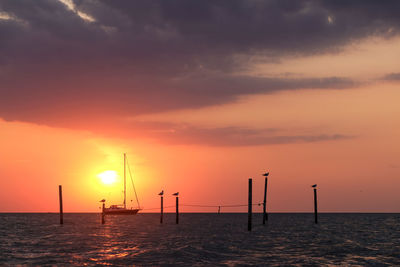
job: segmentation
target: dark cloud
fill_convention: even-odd
[[[157,78],[152,79],[159,87],[142,79],[128,80],[100,75],[95,82],[90,81],[91,77],[71,77],[72,81],[64,77],[35,81],[36,77],[32,77],[25,76],[23,81],[16,80],[10,81],[7,87],[7,97],[1,101],[0,111],[7,115],[8,119],[16,120],[21,119],[28,121],[54,122],[77,118],[88,118],[92,120],[98,117],[117,117],[182,108],[194,108],[236,101],[239,96],[266,93],[271,93],[282,90],[315,89],[335,88],[340,89],[355,86],[354,82],[348,79],[334,77],[318,79],[314,78],[306,79],[295,79],[263,78],[225,75],[223,76],[209,75],[205,77],[190,76],[174,80],[157,81]],[[30,84],[40,84],[39,88],[32,88]],[[49,74],[50,77],[56,77],[57,73]],[[41,121],[44,116],[45,120]]]
[[[243,95],[272,93],[282,90],[348,88],[357,84],[345,77],[334,77],[293,79],[237,75],[258,60],[277,61],[284,57],[336,52],[344,45],[371,36],[389,37],[398,34],[400,1],[238,1],[234,0],[216,1],[166,1],[162,0],[136,1],[109,0],[105,1],[75,0],[75,11],[68,9],[63,3],[53,0],[0,0],[0,10],[13,19],[0,19],[0,116],[8,120],[20,120],[44,123],[51,125],[70,125],[112,119],[146,113],[187,108],[196,108],[233,102]],[[94,18],[92,22],[79,16],[78,12]]]

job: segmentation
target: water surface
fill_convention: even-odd
[[[400,214],[320,214],[318,225],[313,224],[313,214],[270,214],[268,224],[263,227],[260,213],[253,216],[253,232],[247,232],[247,214],[180,214],[180,225],[175,225],[175,214],[165,214],[164,225],[159,225],[159,214],[140,214],[133,216],[110,216],[106,218],[106,224],[101,226],[99,214],[64,214],[64,225],[60,226],[57,214],[0,214],[0,265],[136,265],[140,266],[157,265],[213,266],[262,265],[358,265],[387,266],[400,265]]]

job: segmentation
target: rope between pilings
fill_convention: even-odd
[[[178,206],[194,207],[213,208],[227,208],[242,207],[246,207],[249,205],[247,204],[239,204],[221,205],[209,205],[191,204],[181,204]],[[144,208],[140,210],[158,210],[161,208],[159,207],[155,208]],[[162,207],[165,209],[170,208],[175,208],[175,205],[171,206],[166,206]],[[264,203],[254,203],[256,204],[252,204],[252,206],[260,206]]]

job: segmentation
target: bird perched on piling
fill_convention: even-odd
[[[269,174],[269,172],[265,173],[261,175],[267,177]]]
[[[164,192],[163,190],[157,195],[163,196]]]
[[[107,200],[103,199],[98,202],[105,202]]]
[[[179,192],[177,192],[171,195],[175,196],[178,196],[179,194]]]
[[[310,187],[316,188],[317,186],[317,184],[315,184]]]

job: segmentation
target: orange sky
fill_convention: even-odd
[[[281,124],[290,125],[289,131],[305,133],[317,128],[329,133],[333,129],[343,131],[352,136],[347,139],[306,143],[235,147],[216,147],[204,145],[171,145],[141,138],[137,140],[105,138],[89,132],[78,131],[20,122],[0,121],[0,172],[1,178],[0,212],[56,211],[58,207],[57,184],[64,185],[65,211],[96,211],[99,205],[97,201],[105,197],[112,203],[122,203],[122,184],[103,185],[96,174],[106,170],[114,170],[123,176],[123,151],[128,153],[141,204],[146,208],[158,207],[159,201],[157,194],[163,188],[166,192],[166,205],[173,205],[174,198],[170,194],[179,190],[182,203],[215,205],[246,203],[246,185],[248,176],[254,178],[254,202],[262,200],[263,179],[260,175],[265,169],[271,172],[269,188],[269,207],[271,211],[309,211],[313,208],[310,184],[319,183],[320,211],[398,212],[400,197],[398,193],[400,168],[399,162],[400,150],[398,138],[400,131],[398,120],[400,109],[396,102],[399,94],[397,85],[383,84],[353,90],[321,92],[317,91],[286,93],[249,99],[239,104],[199,111],[185,111],[175,116],[202,123],[216,123],[234,121],[258,125],[264,123],[276,128]],[[272,104],[265,108],[263,98]],[[172,114],[166,114],[164,119],[173,119]],[[192,211],[193,208],[182,207],[183,211]],[[128,193],[129,199],[133,199],[132,193]],[[207,209],[194,209],[198,211],[207,211]]]
[[[58,184],[63,185],[65,212],[98,212],[101,198],[107,198],[107,204],[122,202],[123,153],[127,152],[141,206],[147,209],[159,207],[158,191],[166,191],[165,206],[174,205],[172,193],[180,191],[181,204],[223,205],[247,203],[247,178],[253,177],[253,202],[258,203],[262,198],[264,181],[261,173],[270,171],[268,199],[268,209],[273,212],[310,212],[313,208],[311,184],[318,184],[319,210],[323,212],[400,212],[400,119],[400,79],[386,79],[387,75],[400,73],[400,37],[367,36],[335,45],[331,50],[320,52],[282,52],[278,59],[268,53],[251,55],[242,68],[224,70],[224,65],[209,66],[215,51],[209,52],[212,58],[192,70],[192,66],[175,76],[169,76],[168,68],[144,78],[129,76],[135,69],[123,69],[106,78],[102,75],[115,66],[130,65],[118,60],[106,66],[95,59],[98,55],[89,52],[90,70],[96,69],[96,75],[69,76],[86,68],[78,54],[76,62],[71,62],[51,68],[53,58],[49,56],[49,66],[37,64],[38,72],[24,72],[36,65],[30,61],[0,68],[0,97],[8,97],[0,108],[0,212],[54,212],[58,210]],[[63,12],[74,12],[84,27],[98,26],[108,34],[117,31],[110,26],[100,25],[100,16],[88,5],[77,12],[69,1],[62,1],[68,5]],[[0,23],[18,23],[24,30],[35,25],[26,18],[0,11]],[[104,185],[97,175],[105,170],[115,170],[119,176],[115,184]],[[222,87],[216,94],[211,88],[200,94],[195,82]],[[216,212],[216,209],[181,207],[182,211]],[[267,91],[257,90],[259,81],[271,83],[273,88]],[[32,95],[25,95],[31,83],[36,83],[38,89]],[[133,85],[136,90],[130,99],[125,88]],[[257,88],[251,93],[243,93],[240,86]],[[225,82],[238,85],[231,91],[224,89]],[[235,60],[248,55],[240,49],[234,56]],[[171,33],[156,33],[166,39],[177,37]],[[15,71],[19,78],[11,82],[7,75]],[[41,84],[42,72],[49,77],[48,84]],[[240,84],[234,77],[241,77],[249,83]],[[245,212],[245,208],[221,210]],[[154,89],[167,80],[166,88]],[[128,190],[128,201],[135,198]],[[338,21],[328,20],[333,27]],[[20,87],[23,93],[13,93]],[[51,52],[35,51],[41,55]],[[73,94],[64,93],[71,89]],[[353,83],[345,83],[349,78]]]

